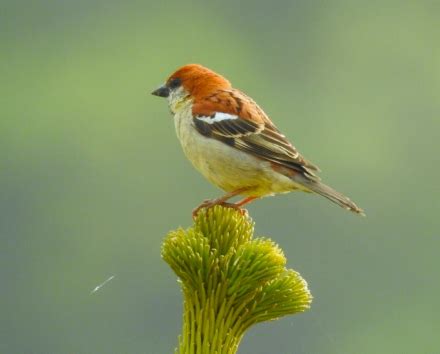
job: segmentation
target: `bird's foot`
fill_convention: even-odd
[[[192,213],[193,219],[195,219],[200,211],[202,210],[200,209],[208,209],[218,205],[229,208],[232,208],[241,212],[242,216],[243,215],[247,214],[247,210],[241,208],[241,204],[240,203],[234,204],[236,203],[229,203],[222,200],[216,199],[212,200],[206,200],[193,210]]]

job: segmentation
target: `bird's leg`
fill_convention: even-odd
[[[257,199],[258,199],[258,197],[250,196],[251,197],[247,197],[238,202],[234,204],[236,207],[241,208],[242,206],[247,204]]]
[[[229,203],[225,202],[220,205],[224,205],[223,206],[235,209],[239,211],[244,215],[248,212],[247,211],[246,209],[242,209],[241,207],[257,199],[258,199],[258,197],[250,196],[251,197],[247,197],[241,200],[236,203]]]
[[[247,190],[249,188],[241,188],[234,191],[230,192],[219,198],[214,199],[210,200],[206,200],[196,208],[195,208],[192,213],[194,219],[202,208],[208,208],[212,207],[216,205],[221,205],[227,207],[238,208],[242,205],[237,206],[236,204],[232,203],[227,203],[227,200],[240,194]],[[244,198],[246,199],[244,200],[248,199],[250,198]]]

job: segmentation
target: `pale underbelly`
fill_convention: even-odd
[[[191,129],[181,129],[178,132],[184,153],[198,171],[212,183],[225,191],[230,192],[243,188],[249,188],[242,195],[262,197],[263,196],[292,191],[300,187],[289,178],[277,172],[272,169],[269,162],[261,160],[249,154],[240,151],[226,144],[216,140],[202,136],[196,130],[191,127]]]

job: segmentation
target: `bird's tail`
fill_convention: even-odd
[[[365,216],[364,211],[360,208],[353,202],[349,198],[338,192],[332,188],[318,181],[311,181],[309,179],[306,183],[302,182],[307,188],[316,193],[323,196],[333,202],[345,209],[353,212],[360,215]]]

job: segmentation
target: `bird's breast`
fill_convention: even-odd
[[[197,132],[193,125],[192,117],[192,113],[190,109],[186,109],[175,114],[175,123],[176,133],[186,157],[189,159],[196,169],[200,171],[203,175],[209,179],[213,169],[212,164],[213,166],[218,159],[219,153],[216,148],[212,143],[211,139],[204,137]]]

